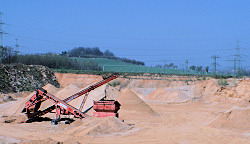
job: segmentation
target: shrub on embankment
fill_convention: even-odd
[[[53,71],[47,67],[38,65],[31,65],[17,64],[13,64],[5,65],[1,64],[0,67],[0,92],[3,93],[17,92],[26,91],[31,91],[35,90],[40,87],[42,87],[49,83],[57,87],[61,86],[60,85],[57,80],[55,76]]]

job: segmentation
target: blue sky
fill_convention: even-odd
[[[233,64],[225,61],[233,58],[236,41],[240,40],[241,53],[249,57],[244,57],[243,67],[249,67],[250,45],[250,0],[129,0],[125,1],[121,0],[93,0],[89,1],[79,0],[0,0],[0,12],[4,13],[3,20],[6,24],[3,30],[9,34],[4,36],[5,45],[11,46],[15,45],[15,38],[19,39],[20,51],[25,54],[30,53],[60,52],[81,46],[90,47],[98,47],[103,51],[108,49],[118,56],[144,61],[148,66],[153,65],[173,62],[178,65],[184,65],[186,59],[193,65],[211,66],[212,61],[211,56],[216,55],[220,57],[218,60],[220,70]]]

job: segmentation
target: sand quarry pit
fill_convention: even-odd
[[[23,92],[19,94],[9,94],[15,100],[11,101],[2,101],[0,104],[0,143],[16,143],[31,144],[40,143],[44,144],[69,143],[125,143],[170,143],[198,143],[250,143],[250,79],[245,77],[241,79],[228,79],[229,85],[223,87],[218,85],[218,80],[211,78],[206,80],[177,76],[173,78],[169,77],[154,80],[145,76],[143,77],[130,77],[130,79],[118,78],[121,84],[114,87],[107,84],[91,92],[83,110],[91,108],[94,100],[99,100],[105,96],[109,99],[115,99],[119,101],[121,105],[119,112],[119,118],[113,117],[98,118],[91,116],[94,110],[90,109],[87,113],[90,117],[82,119],[72,119],[75,121],[69,125],[62,122],[57,125],[51,125],[50,120],[55,118],[55,113],[49,113],[43,116],[45,118],[39,122],[25,123],[20,123],[27,118],[21,112],[25,103],[35,92]],[[102,76],[79,74],[62,74],[57,73],[56,75],[62,87],[56,88],[50,84],[43,87],[50,93],[61,99],[63,99],[79,91],[92,84],[102,80]],[[83,97],[79,97],[69,103],[79,109]],[[42,102],[41,109],[45,109],[53,104],[51,101]],[[9,96],[4,94],[3,98]]]

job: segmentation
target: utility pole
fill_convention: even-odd
[[[188,72],[188,66],[189,62],[190,61],[186,60],[185,65],[186,72]]]
[[[18,43],[18,39],[16,39],[15,52],[14,50],[16,57],[19,53],[19,49],[20,45]]]
[[[4,45],[3,37],[5,33],[4,34],[3,27],[4,24],[2,18],[3,13],[1,11],[0,14],[0,44],[1,50]]]
[[[229,60],[226,61],[230,61],[233,62],[233,66],[232,70],[233,72],[233,76],[240,76],[241,74],[242,66],[241,62],[243,61],[241,57],[240,50],[241,49],[239,45],[239,41],[236,41],[236,46],[234,50],[235,50],[235,54],[232,56],[234,56],[233,59]]]
[[[235,53],[234,58],[235,56],[234,61],[234,67],[236,74],[234,75],[239,76],[240,74],[240,72],[242,68],[241,63],[241,57],[240,52],[239,41],[236,41],[237,44],[235,49]]]
[[[219,57],[215,55],[213,56],[212,57],[213,61],[212,66],[213,64],[213,72],[214,76],[217,76],[217,69],[216,71],[217,65],[217,58],[219,58]]]
[[[3,39],[5,34],[7,33],[4,33],[3,28],[4,23],[3,22],[2,17],[3,13],[1,11],[0,14],[0,63],[5,56],[6,50],[4,47],[4,39]]]

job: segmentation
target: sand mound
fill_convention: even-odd
[[[107,84],[106,91],[106,98],[110,100],[115,100],[119,97],[120,93],[120,91],[119,91],[115,88],[108,85]]]
[[[26,102],[31,98],[29,97],[31,97],[37,92],[33,92],[26,97],[18,101],[14,104],[13,105],[7,112],[6,114],[9,115],[20,114],[22,111],[24,107]]]
[[[59,91],[55,94],[52,95],[54,95],[60,99],[62,100],[78,92],[79,90],[80,92],[80,88],[79,88],[76,86],[71,84],[67,86]],[[41,104],[41,110],[45,109],[53,105],[54,103],[49,100],[46,101]],[[49,93],[51,92],[49,91],[48,91]]]
[[[64,128],[64,134],[71,135],[77,137],[89,136],[93,137],[100,136],[111,136],[126,135],[137,130],[138,130],[131,126],[130,126],[124,122],[123,122],[119,119],[115,117],[90,117],[83,119],[79,119],[75,121],[71,124],[68,127]]]
[[[17,114],[15,115],[5,115],[1,117],[1,122],[4,123],[21,123],[27,120],[27,116],[24,114]]]
[[[55,73],[56,78],[57,76],[58,82],[59,82],[61,86],[66,87],[66,86],[71,84],[76,85],[76,86],[81,88],[93,83],[95,83],[102,80],[102,76],[95,75],[79,74],[63,73]]]
[[[56,88],[54,85],[48,84],[44,86],[43,89],[47,90],[48,93],[55,95],[59,90],[59,88]]]
[[[243,100],[249,101],[250,99],[250,80],[242,79],[236,88],[237,89],[235,89],[238,95],[238,97],[242,99]]]
[[[142,99],[143,99],[148,95],[157,89],[158,88],[132,88],[131,90],[139,97]]]
[[[118,98],[118,102],[121,104],[121,108],[118,112],[121,118],[126,118],[130,117],[132,118],[136,116],[136,117],[140,117],[153,116],[157,115],[157,113],[141,99],[132,91],[129,89],[127,89],[123,91],[122,95]]]
[[[57,97],[63,100],[64,99],[80,91],[80,88],[75,85],[71,84],[67,86],[63,89],[57,92],[56,97]]]
[[[84,111],[93,106],[93,100],[98,100],[102,99],[105,95],[105,93],[106,85],[102,85],[104,86],[99,87],[96,89],[90,92],[84,106],[82,111]],[[80,97],[71,101],[70,104],[75,107],[78,108],[79,108],[81,104],[84,97],[84,95]]]
[[[50,138],[45,138],[47,139],[37,140],[26,140],[21,142],[20,144],[58,144],[61,142],[58,142]]]
[[[249,105],[250,103],[250,80],[242,78],[244,79],[240,80],[237,84],[234,84],[234,86],[217,86],[216,91],[213,91],[212,95],[209,96],[211,97],[207,97],[206,100],[221,102],[231,103],[238,104]],[[235,81],[239,79],[234,79],[230,81]],[[216,81],[217,83],[219,82],[217,81]],[[205,92],[206,94],[206,91]]]
[[[13,105],[7,112],[6,114],[9,115],[17,114],[21,114],[22,111],[25,105],[25,104],[36,92],[34,91],[24,98],[18,101],[14,104]],[[51,91],[52,93],[50,94],[55,94],[57,91],[59,89],[54,86],[50,84],[48,84],[42,88],[44,88],[44,89],[48,90],[49,93]],[[46,105],[48,103],[53,103],[48,101],[50,100],[48,100],[44,102],[43,101],[42,105]]]
[[[119,119],[115,117],[104,117],[106,118],[101,118],[101,122],[94,126],[87,134],[89,136],[103,136],[114,135],[118,135],[131,129],[132,127],[127,124],[123,122]]]
[[[64,143],[61,144],[81,144],[79,142],[73,139],[68,139],[62,142]]]
[[[210,123],[210,126],[218,128],[235,129],[249,130],[250,128],[250,121],[249,123],[250,117],[250,107],[243,109],[245,108],[241,108],[235,107],[221,114],[220,116]]]
[[[127,87],[130,88],[161,88],[168,87],[170,85],[170,81],[153,80],[138,79],[131,79]]]
[[[147,99],[152,100],[158,100],[162,101],[162,100],[166,99],[167,95],[166,97],[167,92],[163,89],[157,89],[151,93],[147,96],[146,97]]]
[[[149,100],[157,101],[170,102],[184,102],[190,99],[191,98],[189,98],[182,92],[178,90],[170,92],[168,92],[163,89],[156,89],[156,90],[152,92],[152,93],[145,97]]]
[[[47,89],[47,92],[53,95],[56,95],[57,93],[60,89],[55,87],[56,86],[50,85],[52,84],[47,84],[47,85],[43,87],[46,91]],[[48,107],[53,105],[53,102],[49,101],[51,100],[48,100],[44,101],[41,105],[40,109],[42,110],[46,108],[48,108]]]

